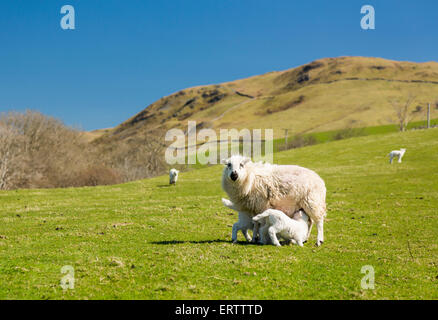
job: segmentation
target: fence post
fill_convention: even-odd
[[[288,133],[288,129],[284,129],[285,133],[285,147],[287,148]]]
[[[427,115],[427,129],[431,128],[430,127],[430,103],[428,104]]]

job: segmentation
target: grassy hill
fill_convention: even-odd
[[[238,215],[223,207],[219,199],[224,195],[220,187],[221,165],[180,174],[177,187],[169,187],[166,176],[120,185],[90,188],[2,191],[0,197],[2,208],[0,215],[0,299],[97,299],[101,298],[196,299],[437,299],[438,255],[437,233],[438,227],[438,129],[432,129],[360,137],[277,153],[275,163],[303,165],[317,171],[327,183],[328,218],[325,227],[325,244],[317,249],[313,244],[317,235],[314,229],[310,241],[302,248],[295,246],[281,247],[250,245],[242,241],[236,245],[230,244],[231,228]],[[64,291],[59,287],[63,265],[72,265],[75,271],[75,289]],[[361,290],[361,267],[369,264],[375,268],[375,290]],[[407,151],[402,164],[389,165],[386,156],[389,150],[406,146]]]
[[[283,136],[283,128],[289,128],[294,134],[335,130],[347,127],[365,127],[389,124],[394,116],[394,111],[390,101],[404,100],[411,94],[416,97],[413,108],[419,105],[422,109],[416,113],[416,119],[425,118],[425,107],[428,102],[434,103],[432,116],[436,117],[438,96],[438,62],[422,63],[400,62],[376,58],[354,57],[340,57],[323,59],[289,70],[269,73],[245,79],[214,85],[202,86],[185,89],[156,101],[139,113],[116,127],[96,136],[96,141],[104,143],[116,140],[132,139],[160,129],[179,128],[187,129],[187,120],[195,120],[200,128],[274,128],[274,137]]]

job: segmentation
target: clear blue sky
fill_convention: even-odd
[[[97,0],[42,0],[38,1],[2,0],[0,4],[0,111],[34,109],[61,119],[66,123],[88,130],[114,126],[130,117],[161,97],[191,86],[224,82],[276,70],[283,70],[321,58],[348,55],[372,56],[420,62],[438,60],[438,1],[432,0],[403,1],[397,0],[338,0],[334,1],[256,0],[131,0],[127,1]],[[360,28],[360,8],[367,3],[373,5],[376,11],[376,30],[366,32]],[[60,8],[66,4],[74,5],[76,13],[76,30],[62,30],[60,26],[61,17]]]

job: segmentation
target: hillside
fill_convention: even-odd
[[[328,214],[325,230],[325,244],[317,249],[313,244],[317,235],[314,228],[310,241],[302,248],[291,246],[282,247],[247,245],[242,241],[235,245],[230,243],[231,227],[238,215],[223,207],[220,200],[224,195],[220,183],[222,166],[214,166],[180,174],[177,186],[169,187],[167,176],[106,187],[0,191],[2,207],[0,214],[0,284],[0,299],[288,299],[438,299],[437,283],[438,177],[438,128],[355,138],[287,151],[275,154],[275,163],[297,164],[316,170],[326,182]],[[59,285],[62,274],[60,269],[70,264],[75,270],[75,289],[63,291]],[[363,290],[360,285],[362,277],[361,268],[370,264],[375,270],[375,290]],[[387,151],[402,147],[408,148],[402,164],[388,165]]]
[[[269,73],[262,75],[215,85],[202,86],[185,89],[154,102],[141,112],[114,128],[107,131],[95,140],[99,142],[108,142],[114,140],[134,139],[147,133],[174,128],[187,129],[187,120],[195,120],[200,128],[274,128],[274,137],[283,136],[283,128],[290,128],[292,133],[303,133],[333,130],[349,127],[363,127],[390,123],[395,113],[390,101],[406,99],[411,94],[416,97],[412,107],[419,105],[423,108],[415,114],[417,119],[425,117],[425,103],[433,102],[433,115],[438,112],[434,103],[438,100],[438,62],[422,63],[400,62],[376,58],[354,57],[340,57],[323,59],[289,70]]]

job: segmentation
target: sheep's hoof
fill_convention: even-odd
[[[306,239],[304,242],[303,240],[303,244],[308,242],[307,241]]]
[[[322,245],[323,243],[323,241],[320,241],[318,240],[315,245],[318,247]]]

